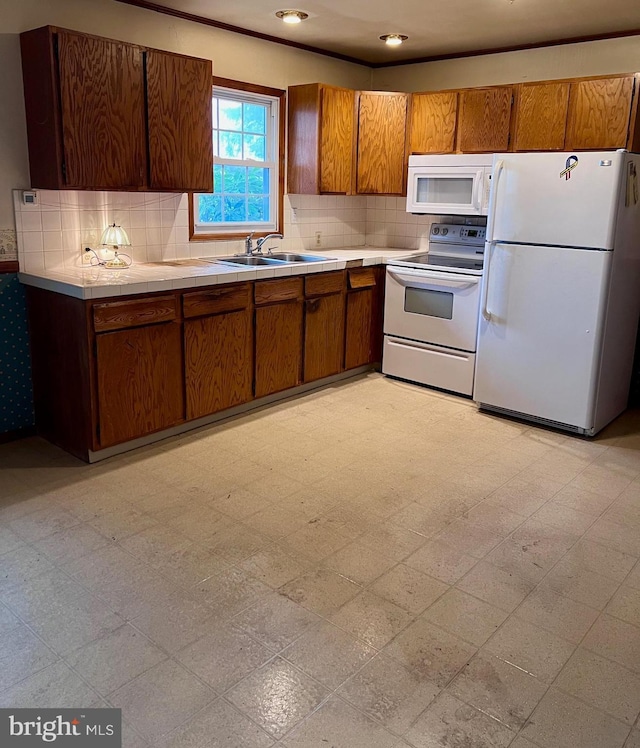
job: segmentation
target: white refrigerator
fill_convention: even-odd
[[[640,156],[620,151],[600,152],[498,154],[494,157],[473,397],[481,407],[587,435],[595,434],[623,411],[627,404],[640,307],[640,204],[638,179]]]

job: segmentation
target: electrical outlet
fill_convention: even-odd
[[[291,224],[297,224],[298,222],[297,208],[292,206],[291,210],[290,219]]]
[[[82,260],[82,265],[90,265],[91,261],[94,256],[92,251],[88,248],[83,247],[81,256]]]
[[[322,245],[322,232],[320,231],[316,231],[315,234],[315,246],[317,247],[321,247]]]

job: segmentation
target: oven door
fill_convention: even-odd
[[[403,268],[388,265],[386,277],[384,327],[385,334],[474,353],[476,345],[481,277],[456,273],[439,272],[434,270]]]
[[[407,199],[407,212],[443,215],[487,215],[489,172],[482,167],[409,167],[408,172]]]

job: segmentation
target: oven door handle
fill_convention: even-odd
[[[453,288],[461,290],[476,285],[480,282],[480,278],[476,276],[456,276],[459,280],[454,279],[452,274],[440,274],[430,271],[404,269],[401,271],[387,267],[388,273],[403,286],[426,287],[432,287],[436,286],[441,287]]]

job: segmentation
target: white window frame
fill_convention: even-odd
[[[242,102],[268,104],[266,130],[266,161],[247,159],[229,159],[214,155],[214,164],[250,167],[268,168],[270,172],[269,185],[269,201],[270,221],[266,222],[248,221],[243,223],[235,222],[198,222],[197,217],[197,205],[198,193],[193,196],[193,239],[201,238],[232,238],[236,235],[253,232],[257,234],[278,231],[279,216],[281,211],[280,200],[280,166],[282,155],[279,151],[280,147],[280,97],[220,86],[214,86],[212,90],[212,100],[217,97]]]

